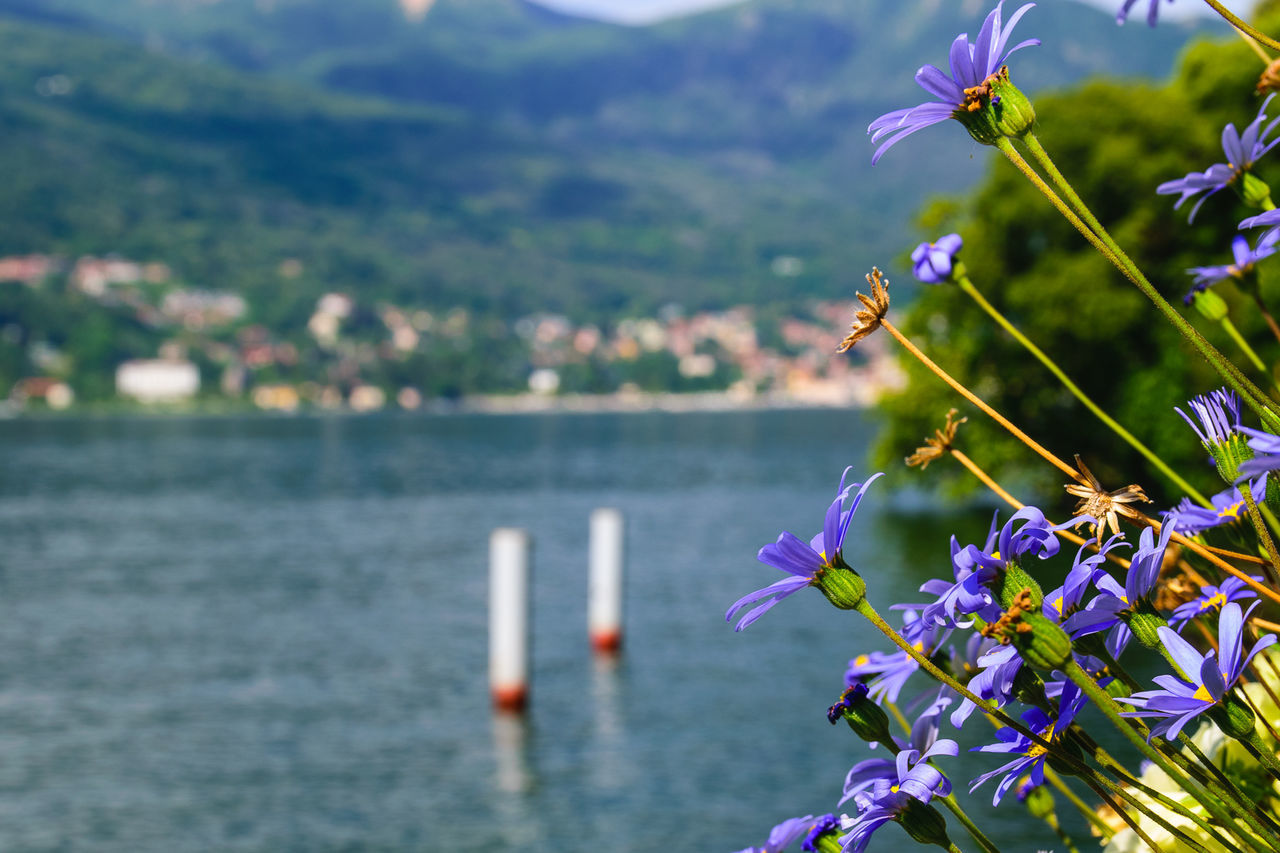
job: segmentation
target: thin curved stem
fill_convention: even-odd
[[[1098,816],[1095,809],[1083,801],[1052,768],[1046,767],[1045,772],[1046,778],[1050,785],[1062,794],[1099,833],[1103,839],[1110,840],[1114,835],[1116,831]]]
[[[1090,243],[1134,284],[1201,355],[1248,404],[1266,424],[1273,425],[1277,418],[1269,409],[1269,399],[1159,294],[1138,268],[1118,246],[1067,182],[1033,133],[1028,133],[1024,140],[1035,159],[1047,172],[1054,183],[1072,201],[1069,207],[1016,150],[1007,136],[997,140],[996,146],[1010,161]],[[1089,225],[1082,221],[1081,216],[1087,217]]]
[[[947,796],[938,798],[952,813],[978,845],[990,853],[1000,853],[995,845],[981,830],[967,814],[952,795],[948,794]]]
[[[1208,5],[1236,29],[1258,42],[1276,50],[1280,50],[1280,42],[1262,33],[1234,14],[1217,0],[1204,0]]]
[[[1075,480],[1080,477],[1077,471],[1041,445],[961,384],[930,359],[891,323],[886,319],[882,319],[881,324],[896,340],[925,366],[955,390],[1043,458]]]
[[[981,294],[968,276],[961,274],[956,280],[960,287],[968,295],[1009,334],[1048,369],[1083,405],[1114,432],[1142,455],[1181,490],[1203,506],[1212,507],[1211,502],[1202,495],[1167,465],[1163,460],[1100,407],[1045,353],[1016,327]]]
[[[1219,322],[1223,329],[1259,372],[1267,374],[1267,367],[1255,350],[1251,347],[1228,317],[1224,316]]]
[[[1247,511],[1256,533],[1270,560],[1270,565],[1266,567],[1268,571],[1269,579],[1273,585],[1280,585],[1280,554],[1255,500],[1250,483],[1246,480],[1240,483],[1239,489],[1245,500]]]

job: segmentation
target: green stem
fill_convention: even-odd
[[[1277,761],[1274,751],[1274,747],[1269,748],[1262,741],[1255,730],[1250,733],[1250,737],[1244,742],[1257,759],[1268,771],[1275,780],[1280,780],[1280,761]]]
[[[1219,321],[1222,328],[1251,362],[1258,371],[1264,374],[1268,372],[1265,364],[1256,352],[1247,342],[1229,318],[1225,316]]]
[[[1280,553],[1268,529],[1253,495],[1251,485],[1247,480],[1240,482],[1239,489],[1245,501],[1249,516],[1259,539],[1263,545],[1270,561],[1269,579],[1273,585],[1280,585]]]
[[[1260,32],[1234,14],[1217,0],[1205,0],[1206,3],[1234,27],[1251,38],[1276,50],[1280,50],[1280,42]]]
[[[1108,791],[1106,787],[1091,779],[1082,777],[1085,782],[1121,819],[1125,821],[1134,832],[1147,846],[1152,853],[1159,853],[1161,849],[1142,828],[1140,824],[1128,812]],[[1138,804],[1130,802],[1136,808]]]
[[[1212,507],[1211,503],[1173,470],[1158,456],[1110,416],[1070,379],[1054,361],[1018,329],[981,294],[968,276],[962,273],[956,279],[959,285],[975,302],[1019,343],[1041,362],[1086,408],[1137,451],[1184,492],[1205,507]]]
[[[1216,841],[1229,849],[1232,845],[1221,833],[1193,812],[1160,792],[1142,783],[1140,779],[1133,777],[1119,762],[1081,731],[1079,733],[1081,741],[1100,765],[1111,772],[1122,784],[1131,786],[1172,812],[1191,821]]]
[[[866,598],[862,598],[854,609],[866,618],[891,641],[910,656],[927,673],[936,680],[950,688],[1004,725],[1027,737],[1037,745],[1050,749],[1052,744],[1030,730],[1027,726],[1000,710],[992,707],[991,703],[973,693],[951,676],[940,669],[931,660],[899,634],[882,618]]]
[[[1095,827],[1104,839],[1110,840],[1116,832],[1098,816],[1095,809],[1083,801],[1053,769],[1046,766],[1045,773],[1047,781],[1067,799],[1080,813],[1087,820]]]
[[[954,798],[954,794],[938,798],[952,813],[979,846],[989,853],[999,853],[998,849],[972,820]]]
[[[1054,814],[1050,814],[1046,821],[1062,841],[1066,847],[1069,853],[1080,853],[1070,837],[1061,826],[1059,822]]]
[[[951,842],[947,848],[950,853],[963,853],[954,842]]]
[[[1269,399],[1157,292],[1141,271],[1110,236],[1057,168],[1034,134],[1029,132],[1024,139],[1029,151],[1079,213],[1069,207],[1015,149],[1008,138],[1002,137],[995,145],[1091,244],[1140,289],[1165,317],[1202,356],[1257,413],[1264,423],[1274,426],[1280,422],[1269,409]],[[1087,226],[1081,216],[1088,221]]]
[[[1194,774],[1212,791],[1220,796],[1237,811],[1243,810],[1251,813],[1269,830],[1271,838],[1280,838],[1280,826],[1255,802],[1249,799],[1203,752],[1184,731],[1179,734],[1178,742],[1192,754],[1196,761],[1191,763],[1177,751],[1170,753],[1177,759],[1176,763],[1190,774]]]
[[[1247,846],[1252,846],[1252,841],[1231,819],[1223,804],[1214,796],[1184,774],[1178,771],[1168,759],[1146,742],[1120,714],[1120,708],[1115,702],[1073,659],[1062,670],[1082,690],[1136,749],[1196,799],[1226,829]],[[1245,819],[1257,833],[1261,828],[1248,815],[1243,815]],[[1264,832],[1260,837],[1266,837]]]

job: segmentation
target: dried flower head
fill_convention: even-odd
[[[838,353],[846,352],[860,340],[877,330],[880,326],[889,308],[888,281],[884,279],[879,269],[873,266],[872,272],[865,277],[871,289],[871,296],[858,292],[854,294],[865,308],[856,312],[854,320],[851,324],[851,331],[837,349]]]
[[[1161,612],[1170,612],[1195,599],[1200,594],[1200,585],[1188,575],[1177,563],[1177,557],[1181,547],[1171,544],[1170,549],[1173,553],[1173,558],[1167,560],[1159,577],[1158,584],[1152,599],[1154,607]]]
[[[1102,529],[1110,528],[1113,534],[1119,534],[1118,515],[1135,520],[1139,518],[1139,511],[1127,505],[1138,502],[1151,503],[1140,486],[1133,484],[1111,492],[1106,491],[1077,454],[1075,460],[1079,473],[1077,477],[1078,483],[1065,485],[1065,489],[1068,493],[1081,499],[1074,510],[1074,516],[1088,516],[1097,520],[1093,527],[1096,534],[1100,534]]]
[[[1262,73],[1257,84],[1256,89],[1257,94],[1261,95],[1267,93],[1280,91],[1280,58],[1272,61]]]
[[[960,425],[966,422],[967,418],[954,418],[958,413],[957,409],[951,408],[946,416],[944,428],[935,430],[935,437],[924,439],[925,445],[917,448],[915,452],[905,460],[908,466],[926,468],[929,463],[941,457],[950,451]]]

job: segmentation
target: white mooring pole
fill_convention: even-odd
[[[528,700],[530,648],[530,562],[531,540],[527,531],[515,528],[499,528],[492,531],[490,542],[490,648],[489,663],[492,700],[497,710],[522,712]]]
[[[588,625],[590,641],[596,652],[612,654],[619,651],[622,643],[624,522],[621,511],[611,508],[599,508],[593,511],[590,520],[589,555],[590,563],[588,601]]]

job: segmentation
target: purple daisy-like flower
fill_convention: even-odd
[[[736,852],[738,853],[779,853],[800,837],[808,832],[814,820],[813,814],[802,817],[788,819],[777,825],[772,829],[764,846],[752,846]]]
[[[817,853],[817,842],[820,837],[829,833],[835,833],[839,827],[840,822],[832,813],[818,817],[806,836],[801,846],[802,850]]]
[[[1162,513],[1163,523],[1173,527],[1176,533],[1186,536],[1193,536],[1212,528],[1234,523],[1240,520],[1246,511],[1246,503],[1239,486],[1233,486],[1210,497],[1211,508],[1203,507],[1185,498],[1173,509]],[[1253,493],[1258,496],[1265,487],[1265,474],[1250,485]]]
[[[980,671],[967,683],[967,688],[982,699],[994,703],[996,708],[1002,708],[1013,698],[1014,680],[1023,664],[1023,660],[1012,645],[998,645],[977,660]],[[958,730],[978,707],[966,697],[951,715],[950,721]]]
[[[1219,620],[1218,649],[1203,654],[1172,629],[1162,626],[1157,629],[1160,640],[1185,678],[1169,675],[1157,676],[1154,680],[1162,689],[1141,692],[1115,700],[1134,706],[1140,710],[1124,712],[1123,716],[1160,718],[1152,727],[1149,737],[1160,735],[1171,740],[1175,740],[1186,724],[1221,701],[1236,682],[1254,655],[1276,642],[1277,638],[1273,633],[1260,638],[1246,657],[1243,653],[1244,624],[1257,602],[1242,614],[1239,603],[1229,602],[1223,606]]]
[[[995,776],[1003,776],[994,793],[993,804],[997,806],[1021,774],[1028,774],[1034,786],[1043,784],[1045,777],[1044,769],[1048,754],[1046,749],[1024,735],[1009,728],[1002,728],[995,733],[999,743],[975,747],[972,751],[1015,754],[1020,757],[973,780],[970,786],[970,793]],[[1043,740],[1050,741],[1066,732],[1085,701],[1085,697],[1074,683],[1066,682],[1059,701],[1059,713],[1056,721],[1051,719],[1039,708],[1032,708],[1022,714],[1023,723]]]
[[[890,112],[875,119],[868,128],[873,143],[885,139],[872,156],[873,166],[888,149],[911,134],[954,117],[972,101],[967,90],[982,87],[985,80],[997,72],[1012,53],[1025,47],[1039,45],[1039,39],[1028,39],[1007,50],[1008,40],[1016,23],[1035,3],[1028,3],[1019,8],[1006,23],[1002,22],[1002,0],[984,19],[976,41],[970,43],[968,33],[959,35],[952,44],[949,52],[950,76],[933,65],[925,65],[916,72],[915,81],[938,100]]]
[[[1258,594],[1242,579],[1232,576],[1227,578],[1219,585],[1210,585],[1202,586],[1200,595],[1194,599],[1181,605],[1174,610],[1169,620],[1170,625],[1180,632],[1193,619],[1207,613],[1218,611],[1228,603],[1256,598]],[[1258,576],[1251,576],[1256,582],[1262,579]]]
[[[950,793],[951,783],[939,772],[932,768],[917,767],[938,755],[954,756],[958,754],[958,746],[953,740],[939,739],[941,713],[951,704],[951,699],[940,690],[936,699],[920,716],[913,725],[909,746],[898,744],[899,750],[894,758],[871,758],[855,764],[846,776],[840,806],[880,780],[887,780],[892,784],[899,784],[901,780],[909,778],[913,780],[907,792],[926,803],[933,792],[942,797]]]
[[[932,579],[920,587],[921,592],[939,596],[937,601],[925,607],[921,617],[928,622],[947,627],[967,627],[973,623],[972,616],[976,614],[988,622],[998,618],[1000,609],[986,585],[1007,569],[1008,565],[1029,555],[1044,559],[1051,557],[1059,551],[1059,542],[1054,532],[1080,522],[1080,516],[1061,526],[1051,525],[1038,508],[1027,506],[1015,513],[997,534],[998,512],[993,518],[991,529],[984,546],[968,545],[962,549],[953,535],[951,545],[955,583]]]
[[[1240,430],[1240,399],[1234,391],[1230,391],[1224,387],[1205,395],[1198,396],[1187,402],[1194,418],[1176,406],[1175,411],[1183,418],[1207,447],[1224,443]]]
[[[959,234],[954,233],[943,236],[933,243],[925,242],[918,245],[911,255],[914,277],[923,283],[938,284],[948,281],[952,275],[954,258],[963,246],[963,241]]]
[[[1255,457],[1240,463],[1236,484],[1250,477],[1259,476],[1259,480],[1252,484],[1251,489],[1255,496],[1262,494],[1261,489],[1265,488],[1265,476],[1267,472],[1280,469],[1280,437],[1269,432],[1241,426],[1237,430],[1246,436],[1249,448],[1254,451]]]
[[[1158,18],[1160,0],[1147,0],[1148,4],[1147,19],[1148,25],[1152,27],[1156,26]],[[1117,24],[1124,24],[1132,8],[1137,4],[1138,0],[1126,0],[1118,11],[1116,19]],[[1174,0],[1166,0],[1169,4]]]
[[[861,654],[850,660],[845,676],[846,685],[851,686],[869,679],[869,696],[878,702],[884,699],[896,703],[904,684],[919,668],[918,662],[905,651],[886,653],[877,651]],[[914,610],[905,610],[901,635],[926,657],[932,655],[945,639],[946,634],[940,627],[920,619]]]
[[[1089,552],[1086,557],[1086,549],[1099,540],[1091,539],[1080,546],[1072,566],[1064,580],[1063,585],[1045,594],[1042,609],[1043,615],[1061,624],[1078,610],[1084,595],[1090,585],[1105,571],[1102,567],[1109,552],[1120,547],[1130,547],[1122,535],[1117,534],[1109,539],[1097,552]]]
[[[1118,655],[1127,645],[1131,635],[1125,619],[1142,602],[1148,603],[1159,577],[1168,543],[1174,531],[1173,525],[1162,525],[1160,539],[1156,541],[1151,527],[1142,531],[1138,547],[1133,556],[1123,587],[1109,575],[1101,573],[1095,576],[1095,584],[1102,594],[1094,598],[1085,609],[1077,612],[1065,621],[1063,628],[1074,639],[1109,630],[1108,649],[1114,655]]]
[[[1258,241],[1257,246],[1251,249],[1246,238],[1240,235],[1234,237],[1232,242],[1233,264],[1190,268],[1186,271],[1194,276],[1192,287],[1184,298],[1184,304],[1190,305],[1195,295],[1220,282],[1230,278],[1239,280],[1250,274],[1257,262],[1277,252],[1276,244],[1280,239],[1280,229],[1272,229],[1264,234]]]
[[[859,811],[856,817],[842,816],[841,828],[849,834],[839,839],[848,853],[862,853],[876,830],[886,823],[896,820],[917,803],[927,805],[934,795],[945,796],[944,789],[950,791],[950,783],[942,773],[930,765],[913,749],[901,751],[895,759],[893,777],[876,778],[870,790],[861,790],[852,797]],[[958,746],[952,741],[944,739],[936,742],[932,749],[935,755],[945,754],[958,755]]]
[[[1237,132],[1233,123],[1228,123],[1223,131],[1221,140],[1226,163],[1214,163],[1204,172],[1190,172],[1182,178],[1159,184],[1156,192],[1162,195],[1181,194],[1174,208],[1178,208],[1188,199],[1203,193],[1190,212],[1189,221],[1193,221],[1202,204],[1209,197],[1230,185],[1251,169],[1255,162],[1280,142],[1280,137],[1270,140],[1266,139],[1280,122],[1280,117],[1263,128],[1271,95],[1264,101],[1255,119],[1241,132]]]
[[[783,599],[818,581],[822,572],[835,567],[847,569],[842,556],[842,549],[849,525],[867,489],[882,473],[875,474],[864,483],[845,486],[844,482],[851,468],[845,468],[835,500],[828,507],[822,530],[808,544],[789,532],[783,532],[776,541],[761,548],[757,556],[760,561],[786,572],[789,576],[741,598],[730,607],[726,614],[726,621],[731,621],[736,613],[748,605],[763,601],[748,612],[735,626],[735,631],[741,631]],[[841,508],[853,489],[857,489],[847,510]]]

